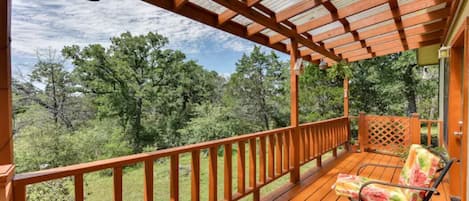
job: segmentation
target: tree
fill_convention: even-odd
[[[286,114],[281,114],[278,106],[278,98],[288,93],[284,85],[287,78],[288,66],[286,63],[280,61],[278,57],[275,53],[266,54],[260,51],[260,47],[255,46],[252,52],[248,55],[244,54],[240,60],[236,64],[236,70],[230,78],[228,85],[228,94],[234,99],[233,104],[244,118],[262,125],[262,129],[268,130],[274,127],[283,126],[288,122],[283,122],[281,116]]]
[[[72,93],[72,84],[69,73],[64,68],[64,63],[56,53],[54,50],[49,49],[45,54],[38,53],[38,61],[35,65],[31,74],[29,82],[21,82],[17,80],[13,80],[13,87],[18,95],[22,97],[22,100],[27,99],[38,104],[46,109],[52,114],[54,123],[57,125],[63,125],[70,129],[73,128],[72,120],[70,116],[70,105],[74,103],[71,99]],[[43,90],[38,88],[37,85],[45,87]]]
[[[99,117],[119,117],[120,124],[137,153],[143,147],[156,142],[163,148],[178,145],[180,136],[177,130],[183,127],[192,116],[192,109],[194,105],[213,98],[217,83],[213,80],[218,78],[216,73],[206,71],[193,61],[185,61],[185,56],[182,52],[163,48],[169,41],[164,37],[156,33],[134,36],[128,32],[112,38],[110,47],[106,48],[98,44],[90,45],[82,49],[77,46],[64,47],[63,55],[71,60],[76,67],[73,72],[73,76],[79,86],[79,92],[95,96],[94,102],[97,106]]]
[[[343,109],[343,90],[342,85],[344,77],[343,73],[348,74],[348,70],[339,69],[343,67],[340,66],[326,70],[320,70],[318,66],[314,64],[306,63],[304,67],[305,69],[299,78],[299,99],[300,121],[303,122],[309,122],[331,118],[341,116]]]

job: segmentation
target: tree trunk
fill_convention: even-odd
[[[403,80],[405,84],[405,94],[407,101],[407,110],[408,114],[416,113],[417,112],[416,95],[417,81],[414,74],[413,69],[416,65],[409,65],[407,67],[403,77]]]

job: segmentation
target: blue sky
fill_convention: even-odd
[[[109,45],[109,38],[129,30],[134,34],[144,34],[150,31],[157,32],[169,38],[170,42],[167,48],[178,49],[186,53],[188,58],[196,60],[207,69],[214,70],[222,74],[227,75],[234,72],[236,62],[243,54],[251,51],[254,43],[180,16],[138,0],[102,0],[98,2],[91,2],[84,0],[51,0],[47,1],[37,0],[14,0],[13,4],[12,19],[12,58],[14,75],[22,74],[27,76],[36,61],[37,53],[49,49],[49,48],[59,50],[66,45],[77,44],[81,46],[94,43]],[[284,60],[288,59],[287,55],[277,52]],[[263,49],[270,52],[269,48]]]

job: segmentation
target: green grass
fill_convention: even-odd
[[[113,179],[111,170],[107,169],[100,172],[96,172],[85,174],[85,199],[88,201],[113,201]],[[124,200],[131,201],[143,200],[144,171],[142,163],[129,167],[124,167],[123,180],[123,194]],[[154,196],[155,200],[169,200],[169,170],[169,159],[161,159],[154,162]],[[191,156],[189,152],[188,154],[181,154],[179,160],[179,190],[180,200],[190,200],[191,193],[190,168]],[[201,153],[200,162],[200,168],[201,172],[200,179],[200,200],[208,200],[208,160],[207,153]],[[219,153],[217,171],[217,190],[218,198],[222,199],[224,194],[223,190],[224,168],[223,153]],[[267,185],[261,189],[261,196],[264,196],[284,185],[289,182],[289,174],[286,175]],[[233,147],[232,166],[232,192],[237,192],[237,147]],[[301,166],[301,174],[316,166],[315,160]],[[246,150],[246,182],[245,186],[248,187],[249,169],[249,159],[248,150]],[[73,195],[73,181],[69,178],[69,190]],[[331,153],[328,153],[323,156],[323,160],[331,157]],[[252,196],[247,195],[243,200],[251,200]],[[257,160],[257,168],[259,165],[259,160]]]

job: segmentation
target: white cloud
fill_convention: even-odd
[[[77,44],[82,46],[93,43],[109,44],[109,38],[129,30],[134,34],[142,34],[152,31],[157,32],[169,38],[170,42],[170,48],[180,49],[187,53],[197,53],[201,51],[218,51],[207,47],[207,43],[213,43],[226,50],[238,51],[243,52],[252,49],[252,43],[186,18],[141,1],[131,0],[102,0],[98,2],[92,2],[84,0],[52,0],[48,1],[36,0],[14,0],[13,5],[12,30],[12,40],[13,54],[34,57],[36,50],[48,48],[59,49],[66,45]]]

